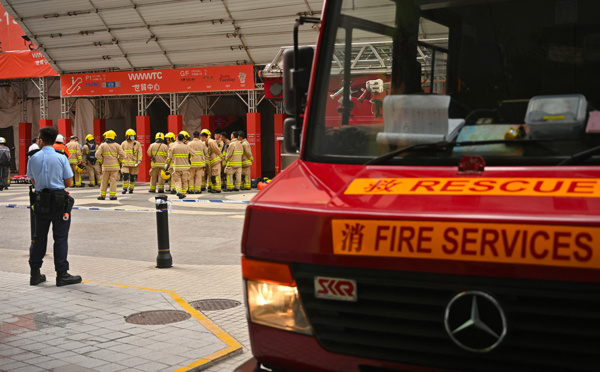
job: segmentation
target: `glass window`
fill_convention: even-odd
[[[307,160],[359,164],[412,145],[408,151],[397,154],[388,164],[455,165],[465,155],[480,155],[490,164],[507,165],[514,164],[555,165],[580,152],[600,145],[600,134],[585,132],[589,117],[597,117],[593,112],[600,97],[600,23],[592,16],[600,11],[600,2],[591,0],[547,3],[543,0],[515,1],[477,1],[345,0],[333,22],[326,22],[316,81],[307,131]],[[528,112],[531,101],[550,110],[541,114]],[[591,155],[580,161],[597,164],[600,157]]]

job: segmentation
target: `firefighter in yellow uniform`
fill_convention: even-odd
[[[165,136],[160,132],[155,135],[155,142],[149,146],[147,153],[151,160],[150,181],[150,193],[155,193],[157,189],[157,180],[158,182],[158,193],[164,193],[164,180],[161,176],[161,172],[167,163],[168,149],[168,145],[166,145],[164,140]]]
[[[78,170],[78,165],[82,163],[82,152],[80,144],[77,141],[77,136],[70,136],[70,142],[66,146],[69,152],[68,160],[72,171],[74,175],[74,187],[82,187],[81,176],[81,169]]]
[[[184,143],[185,138],[184,134],[180,133],[177,138],[177,140],[173,146],[169,149],[167,162],[171,163],[174,170],[171,177],[175,181],[177,196],[181,199],[185,198],[187,191],[189,178],[190,160],[196,154],[189,146]]]
[[[165,140],[168,147],[170,149],[174,146],[176,139],[175,134],[171,132],[168,132],[165,136]],[[170,178],[169,186],[169,190],[171,194],[176,194],[176,188],[173,177]],[[172,175],[174,171],[172,164],[169,164],[168,171],[168,173]]]
[[[115,142],[116,133],[111,130],[105,133],[106,141],[100,145],[96,151],[96,156],[102,167],[102,177],[100,195],[97,200],[105,200],[108,186],[110,179],[110,200],[117,200],[116,191],[120,166],[120,162],[127,157],[121,146]]]
[[[242,180],[243,184],[241,190],[251,190],[251,167],[253,160],[253,158],[250,144],[247,140],[244,131],[238,131],[238,138],[243,147],[242,166]]]
[[[89,186],[93,187],[97,185],[100,186],[101,180],[101,169],[96,157],[96,153],[97,147],[93,134],[88,134],[85,138],[86,143],[83,148],[83,155],[90,181]]]
[[[201,140],[204,141],[207,146],[208,150],[208,163],[210,167],[211,193],[221,193],[221,184],[220,180],[221,168],[221,163],[222,155],[219,149],[216,141],[209,138],[207,133],[201,133]]]
[[[128,190],[131,195],[133,192],[139,171],[139,165],[142,161],[143,157],[142,149],[140,143],[136,141],[136,132],[132,129],[128,129],[126,132],[126,140],[121,145],[122,148],[126,155],[126,157],[123,161],[121,170],[123,178],[123,189],[122,194],[126,194]]]
[[[228,187],[222,191],[240,191],[242,171],[242,157],[244,152],[242,145],[237,138],[238,134],[235,130],[231,135],[231,140],[227,146],[227,151],[226,155],[227,163],[225,170],[227,186]]]
[[[195,154],[191,161],[189,183],[189,194],[201,194],[204,187],[205,189],[205,176],[206,158],[208,155],[208,150],[205,144],[199,139],[200,135],[200,132],[196,131],[193,133],[194,139],[187,144]]]
[[[179,133],[184,135],[184,138],[183,143],[187,145],[189,142],[191,138],[188,132],[183,130]],[[189,191],[189,173],[188,175],[188,184],[186,184],[183,188]],[[190,161],[191,163],[191,158]]]
[[[210,165],[208,159],[208,146],[207,149],[207,156],[205,157],[206,163],[205,170],[205,174],[201,187],[201,191],[205,191],[206,189],[207,183],[210,187],[211,180],[210,182],[211,176],[211,170]],[[207,147],[207,142],[203,139],[202,134],[206,134],[207,138],[210,138],[211,134],[211,132],[207,129],[203,129],[200,133],[200,139]]]
[[[221,135],[220,139],[223,145],[219,147],[219,148],[222,154],[226,154],[228,150],[228,147],[231,141],[230,140],[227,135],[227,132],[222,132]],[[227,177],[225,173],[225,168],[227,164],[227,161],[224,156],[222,160],[221,167],[221,182],[222,184],[227,182]]]

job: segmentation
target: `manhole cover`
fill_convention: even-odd
[[[161,310],[159,311],[149,311],[137,313],[126,317],[125,321],[129,323],[141,325],[161,325],[173,323],[183,321],[188,319],[192,316],[190,314],[184,311],[174,310]]]
[[[205,300],[201,300],[189,302],[191,306],[200,311],[210,311],[223,310],[235,307],[241,304],[239,301],[224,299],[209,299]]]

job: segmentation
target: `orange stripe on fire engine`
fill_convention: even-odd
[[[595,227],[481,223],[418,221],[337,220],[332,220],[333,250],[335,255],[374,256],[487,262],[585,268],[600,268],[600,252],[593,247],[600,247],[600,227]]]
[[[553,178],[478,178],[363,178],[355,179],[345,191],[346,195],[502,195],[579,197],[596,198],[600,197],[600,179],[584,178],[569,178],[565,179]]]

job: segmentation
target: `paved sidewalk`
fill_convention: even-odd
[[[206,202],[202,200],[248,201],[256,194],[254,190],[248,193],[195,195],[187,198],[204,202],[174,202],[169,223],[173,268],[156,269],[157,246],[155,212],[138,212],[74,210],[69,241],[69,260],[72,274],[81,275],[85,283],[57,288],[54,282],[51,238],[42,272],[49,280],[36,287],[29,286],[28,248],[29,244],[29,213],[28,209],[0,207],[0,331],[0,371],[53,371],[57,372],[120,371],[175,371],[202,370],[206,372],[220,372],[231,371],[251,356],[245,309],[242,304],[229,309],[198,312],[187,305],[196,301],[225,300],[244,302],[240,262],[240,241],[246,204]],[[140,184],[133,195],[120,195],[117,202],[100,202],[96,200],[98,188],[72,189],[77,206],[134,209],[154,209],[154,194],[148,194],[148,184]],[[152,310],[179,310],[191,315],[188,320],[161,325],[138,325],[125,322],[123,317]],[[0,193],[0,204],[27,205],[27,185],[14,185]],[[104,334],[90,334],[90,327],[107,328],[97,331]]]
[[[57,288],[53,278],[37,286],[26,286],[28,275],[0,272],[0,371],[23,372],[47,371],[62,372],[93,371],[181,371],[200,370],[210,366],[218,360],[241,352],[241,345],[192,307],[174,292],[133,287],[86,282]],[[129,317],[134,321],[153,325],[138,324],[127,322],[125,317]]]

